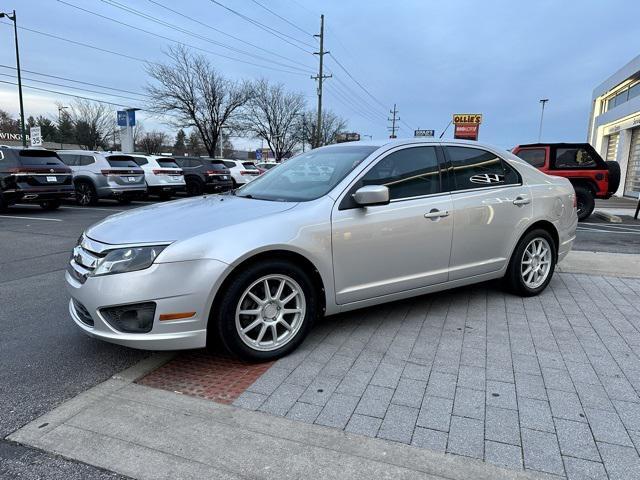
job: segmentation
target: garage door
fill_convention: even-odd
[[[640,128],[632,130],[631,142],[625,183],[624,194],[626,196],[638,197],[640,190]]]
[[[617,152],[619,137],[619,133],[614,133],[608,136],[606,156],[605,161],[616,161]]]

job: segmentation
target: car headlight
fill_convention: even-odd
[[[146,269],[150,267],[158,256],[167,246],[151,246],[147,247],[137,247],[123,248],[109,251],[106,256],[99,260],[91,276],[96,276],[121,273],[129,272]]]

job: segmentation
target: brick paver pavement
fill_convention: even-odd
[[[538,297],[522,298],[506,294],[492,284],[470,287],[340,315],[320,322],[300,349],[275,363],[233,403],[237,406],[448,453],[473,457],[510,468],[532,470],[574,479],[640,479],[640,280],[557,273],[547,290]]]

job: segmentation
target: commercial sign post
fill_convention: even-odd
[[[43,144],[41,132],[41,127],[39,126],[35,126],[30,128],[30,144],[32,147],[41,146]]]
[[[457,139],[478,140],[479,127],[482,122],[482,114],[453,114],[453,123],[455,127],[454,138]]]
[[[434,137],[435,131],[433,130],[427,130],[419,129],[414,131],[414,137]]]
[[[135,148],[133,134],[133,128],[135,125],[135,108],[131,108],[123,111],[117,111],[117,124],[120,128],[121,147],[122,153],[133,153]]]
[[[336,143],[340,143],[356,141],[360,141],[360,134],[358,133],[353,132],[349,133],[343,132],[345,133],[338,133],[336,136]]]

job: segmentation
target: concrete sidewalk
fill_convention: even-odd
[[[558,264],[556,271],[568,273],[577,273],[634,278],[640,278],[640,252],[636,254],[608,253],[604,252],[582,251],[572,250],[563,261]]]
[[[364,437],[317,425],[310,425],[261,413],[244,410],[135,384],[133,380],[167,359],[155,356],[78,396],[12,434],[9,439],[135,478],[144,479],[235,479],[248,478],[257,479],[290,478],[357,479],[366,478],[411,479],[487,480],[547,478],[498,468],[472,459],[436,453],[392,442]]]

